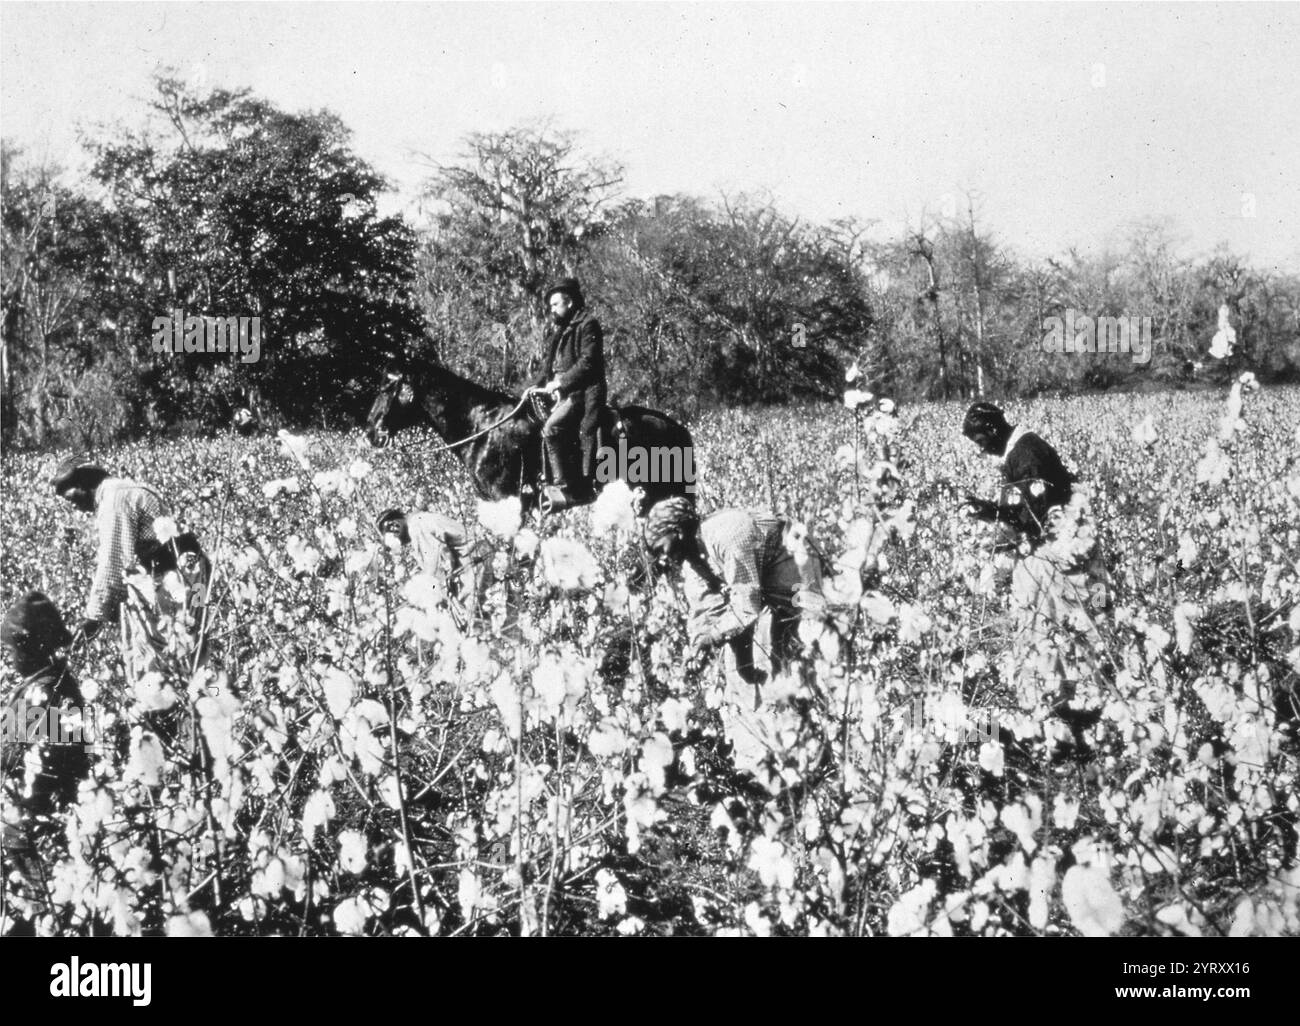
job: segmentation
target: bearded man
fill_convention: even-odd
[[[546,508],[557,510],[589,500],[595,471],[598,421],[607,398],[602,330],[599,322],[587,309],[581,287],[575,278],[565,278],[551,286],[544,295],[556,327],[547,340],[542,369],[529,391],[549,393],[556,401],[541,431],[551,482],[544,497]]]

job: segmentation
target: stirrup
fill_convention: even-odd
[[[540,503],[543,512],[547,514],[561,511],[573,505],[573,501],[570,495],[561,487],[554,485],[548,485],[543,488]]]

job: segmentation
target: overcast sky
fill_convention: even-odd
[[[245,85],[288,110],[330,108],[355,131],[355,148],[398,186],[397,201],[408,205],[424,173],[418,153],[454,160],[462,135],[547,116],[579,133],[586,147],[624,162],[628,195],[768,189],[785,209],[816,220],[848,215],[879,219],[883,233],[952,208],[967,188],[979,192],[984,218],[1000,238],[1027,255],[1057,254],[1072,244],[1095,251],[1140,219],[1172,217],[1191,255],[1224,241],[1258,263],[1300,268],[1300,4],[964,4],[292,3],[40,4],[0,3],[0,133],[36,154],[78,167],[75,128],[115,122],[139,124],[151,73],[163,63],[213,84]]]

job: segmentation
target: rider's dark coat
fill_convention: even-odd
[[[558,377],[561,399],[571,397],[584,409],[580,426],[583,474],[589,480],[594,477],[596,458],[596,434],[600,413],[606,401],[606,386],[602,331],[599,321],[584,307],[574,313],[569,322],[555,331],[547,338],[542,372],[533,383],[540,386]]]

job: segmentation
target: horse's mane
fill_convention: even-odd
[[[520,397],[495,389],[489,388],[470,379],[441,364],[425,364],[410,367],[407,372],[419,389],[439,393],[445,396],[455,396],[465,401],[466,406],[515,405]]]

